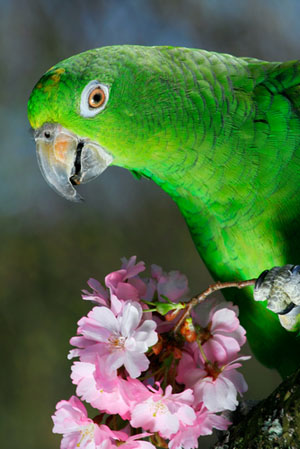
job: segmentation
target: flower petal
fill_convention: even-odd
[[[90,313],[89,311],[88,318],[94,319],[97,323],[100,326],[108,330],[113,333],[113,332],[117,332],[119,331],[119,327],[118,322],[115,316],[111,310],[106,307],[102,307],[98,306],[100,307],[94,307]]]
[[[124,365],[130,376],[130,377],[134,379],[140,376],[141,372],[147,370],[149,366],[149,361],[145,355],[144,353],[130,352],[126,352],[125,355]]]
[[[218,310],[213,314],[212,320],[212,324],[211,331],[213,333],[217,330],[228,332],[232,332],[233,331],[238,327],[239,323],[239,321],[234,311],[227,308],[222,309]]]
[[[137,327],[141,320],[142,316],[142,308],[140,304],[136,302],[128,302],[127,304],[126,302],[123,310],[121,326],[121,332],[124,337],[128,337],[132,335],[134,331]]]

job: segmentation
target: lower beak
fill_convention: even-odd
[[[39,129],[35,131],[35,137],[38,162],[43,175],[46,180],[53,189],[62,196],[72,201],[78,201],[82,200],[81,196],[75,190],[74,185],[88,182],[96,177],[103,172],[112,161],[113,157],[98,144],[87,139],[80,138],[58,124],[46,123]]]

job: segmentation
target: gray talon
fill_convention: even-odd
[[[300,265],[294,265],[291,269],[291,273],[294,274],[300,274]]]
[[[271,270],[266,270],[264,271],[263,271],[257,279],[255,285],[255,289],[259,289],[266,276],[269,272]]]
[[[290,305],[289,305],[283,310],[279,312],[278,311],[278,315],[285,315],[289,313],[296,305],[294,303],[290,303]]]

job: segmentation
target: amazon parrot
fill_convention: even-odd
[[[127,168],[137,177],[145,177],[152,180],[171,196],[178,206],[186,221],[197,249],[214,279],[224,281],[240,280],[258,277],[265,269],[299,262],[300,254],[300,61],[269,62],[194,49],[163,46],[149,47],[125,45],[99,48],[87,51],[60,62],[44,74],[34,87],[28,103],[28,116],[35,135],[38,161],[45,179],[61,196],[73,201],[81,200],[75,186],[95,178],[111,164]],[[239,291],[227,290],[224,295],[239,306],[241,322],[246,329],[248,340],[255,355],[266,366],[277,369],[284,378],[300,365],[300,339],[295,331],[299,330],[299,314],[292,316],[274,313],[266,307],[266,301],[257,302],[253,298],[253,289],[249,288]]]

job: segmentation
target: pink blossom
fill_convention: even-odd
[[[160,266],[153,264],[151,267],[151,273],[152,279],[156,280],[156,287],[159,299],[163,301],[163,296],[165,296],[173,302],[178,302],[188,291],[188,281],[186,276],[178,271],[171,271],[168,273],[164,272]]]
[[[127,301],[121,313],[116,317],[112,311],[105,307],[94,307],[87,317],[83,317],[79,322],[78,332],[84,337],[73,337],[70,343],[80,347],[75,351],[71,352],[70,357],[75,356],[80,356],[81,361],[92,362],[95,358],[97,354],[102,357],[105,364],[110,373],[124,365],[130,376],[134,379],[149,367],[149,361],[144,353],[147,352],[148,348],[156,343],[158,338],[155,331],[156,323],[152,320],[146,320],[139,326],[143,313],[140,303]]]
[[[193,309],[192,314],[193,318],[197,324],[199,324],[204,330],[210,327],[212,324],[213,319],[217,320],[222,326],[219,330],[221,334],[221,332],[228,336],[228,335],[236,339],[240,347],[245,343],[246,339],[245,334],[245,330],[240,324],[238,319],[239,311],[238,307],[231,302],[221,301],[217,298],[212,297],[208,298]],[[219,318],[213,317],[217,312],[224,309],[231,312],[226,318],[228,322],[223,322],[221,315],[215,315]]]
[[[143,402],[151,396],[151,392],[149,390],[146,385],[139,380],[128,377],[126,381],[120,382],[119,386],[121,394],[123,398],[128,405],[130,411],[139,403]]]
[[[128,419],[130,416],[128,403],[122,394],[123,389],[121,384],[127,382],[115,374],[109,374],[103,370],[104,367],[98,361],[96,364],[81,362],[75,362],[72,367],[72,371],[71,378],[74,384],[77,385],[76,394],[89,403],[101,412],[111,414],[119,414],[124,419]]]
[[[105,283],[107,287],[109,287],[111,293],[115,295],[118,299],[126,301],[128,300],[137,301],[145,294],[146,290],[146,284],[137,276],[140,272],[145,270],[144,262],[138,262],[136,265],[136,256],[133,256],[128,260],[125,258],[122,259],[122,269],[113,272],[109,274],[105,277]]]
[[[128,259],[123,258],[121,269],[106,275],[104,288],[97,280],[91,278],[88,282],[91,292],[83,290],[83,299],[96,302],[97,306],[78,322],[77,335],[70,340],[73,347],[68,358],[79,357],[79,361],[73,363],[71,378],[76,387],[76,394],[96,409],[102,414],[112,415],[117,414],[129,422],[123,431],[112,431],[105,425],[100,425],[88,418],[86,410],[81,401],[74,396],[68,401],[59,402],[53,418],[55,432],[63,434],[61,449],[118,449],[121,444],[124,449],[155,449],[151,443],[142,439],[152,434],[146,432],[130,437],[130,426],[157,433],[161,438],[169,440],[169,449],[197,449],[199,436],[211,434],[213,427],[224,431],[230,423],[222,416],[215,414],[226,410],[234,410],[237,405],[237,394],[243,394],[247,389],[246,381],[236,369],[242,366],[239,362],[250,357],[237,357],[240,347],[246,342],[245,331],[238,321],[238,308],[230,303],[219,302],[215,299],[208,299],[191,311],[198,339],[192,343],[186,343],[177,348],[172,340],[170,344],[167,335],[151,352],[151,365],[146,353],[158,340],[157,332],[167,332],[172,330],[182,315],[181,303],[177,304],[177,316],[172,320],[165,319],[142,309],[148,307],[143,300],[160,301],[162,315],[168,310],[169,305],[165,298],[178,303],[188,290],[187,277],[177,271],[164,272],[158,265],[152,265],[150,279],[144,281],[139,274],[145,270],[144,262],[137,262],[134,256]],[[185,390],[174,395],[170,384],[163,391],[156,379],[169,384],[180,356],[175,385],[184,384]],[[174,363],[168,371],[167,357],[174,352]],[[154,360],[155,354],[160,354],[160,359]],[[137,379],[143,371],[143,378]]]
[[[168,384],[164,395],[161,387],[158,390],[148,387],[152,394],[145,400],[135,405],[132,410],[132,415],[130,423],[133,427],[142,427],[153,432],[158,432],[164,438],[168,438],[177,432],[181,424],[192,425],[196,418],[195,413],[192,407],[194,399],[191,390],[186,390],[178,394],[172,394],[172,387]]]
[[[136,256],[133,256],[128,259],[124,257],[121,258],[122,266],[121,268],[126,270],[128,279],[131,278],[135,277],[141,272],[145,270],[145,263],[142,261],[136,263]]]
[[[122,437],[126,439],[126,435],[122,432],[114,432],[105,425],[98,425],[88,418],[86,409],[80,400],[77,397],[73,396],[68,401],[62,400],[57,404],[55,413],[52,417],[54,423],[53,432],[63,434],[63,438],[61,444],[61,449],[75,449],[79,448],[86,449],[114,449],[113,441]]]
[[[212,362],[227,363],[235,358],[240,350],[241,345],[245,343],[246,339],[245,334],[245,329],[241,326],[237,317],[237,310],[233,308],[228,308],[226,304],[222,303],[218,303],[207,300],[197,307],[197,311],[193,315],[194,320],[200,327],[200,336],[199,340],[202,345],[206,358]],[[197,349],[198,354],[201,356],[197,347],[197,343],[193,344]]]
[[[155,449],[155,445],[154,447],[150,442],[139,439],[145,437],[152,435],[150,434],[145,432],[145,433],[138,434],[131,436],[128,437],[125,442],[122,443],[122,449]],[[119,445],[115,447],[115,449],[121,446]]]
[[[221,430],[226,430],[231,423],[227,419],[222,416],[217,415],[207,410],[202,403],[196,411],[196,417],[195,421],[192,426],[190,425],[181,425],[177,433],[170,436],[169,449],[177,449],[181,448],[186,449],[193,449],[198,447],[198,438],[203,435],[209,435],[212,433],[212,429],[215,428]]]
[[[188,380],[188,374],[198,368],[198,364],[196,362],[197,358],[194,354],[194,350],[192,350],[191,344],[186,343],[184,347],[182,352],[182,356],[180,360],[177,368],[177,372],[176,381],[181,384],[187,384]],[[202,367],[204,365],[203,364],[201,360],[200,361]]]
[[[86,290],[82,290],[82,299],[87,300],[89,300],[99,304],[102,305],[108,306],[108,302],[109,296],[108,292],[96,279],[90,278],[87,283],[88,285],[92,290],[92,292],[90,292]]]
[[[77,347],[77,348],[70,350],[68,355],[68,359],[71,359],[75,357],[81,357],[83,361],[90,362],[94,362],[97,353],[99,355],[103,353],[102,347],[99,343],[95,348],[96,345],[94,340],[86,338],[82,336],[75,336],[70,339],[70,344]]]
[[[129,378],[126,380],[114,373],[109,375],[99,358],[96,364],[83,362],[73,362],[71,378],[75,385],[77,385],[76,394],[96,408],[101,412],[105,412],[109,414],[118,414],[124,419],[130,419],[130,411],[136,403],[140,402],[148,398],[151,394],[144,384],[138,380]]]
[[[238,404],[237,397],[237,393],[243,394],[247,389],[247,385],[242,374],[235,370],[242,365],[234,362],[242,360],[246,360],[250,358],[249,356],[243,356],[236,359],[227,364],[221,365],[216,362],[212,363],[201,363],[197,366],[193,357],[189,352],[184,352],[178,367],[178,375],[176,379],[179,383],[184,383],[187,387],[192,388],[195,398],[195,404],[203,402],[207,409],[213,412],[217,412],[225,410],[235,410]]]
[[[146,291],[146,285],[144,281],[139,278],[138,274],[146,269],[143,261],[136,264],[136,256],[132,256],[129,260],[122,258],[122,268],[107,275],[105,279],[106,286],[109,287],[110,293],[110,299],[109,296],[109,292],[102,286],[100,282],[95,279],[91,278],[87,282],[92,291],[82,290],[82,298],[85,300],[89,300],[102,305],[109,306],[109,298],[110,300],[111,308],[114,313],[117,314],[121,311],[125,301],[130,300],[139,301]]]
[[[246,339],[245,335],[246,331],[240,324],[238,319],[234,311],[227,308],[223,308],[218,310],[212,310],[209,315],[209,318],[198,314],[195,320],[197,322],[205,323],[198,332],[200,342],[207,359],[211,361],[225,364],[234,359],[240,350],[241,344],[245,343]],[[197,343],[194,343],[193,346],[200,357],[201,357]]]

